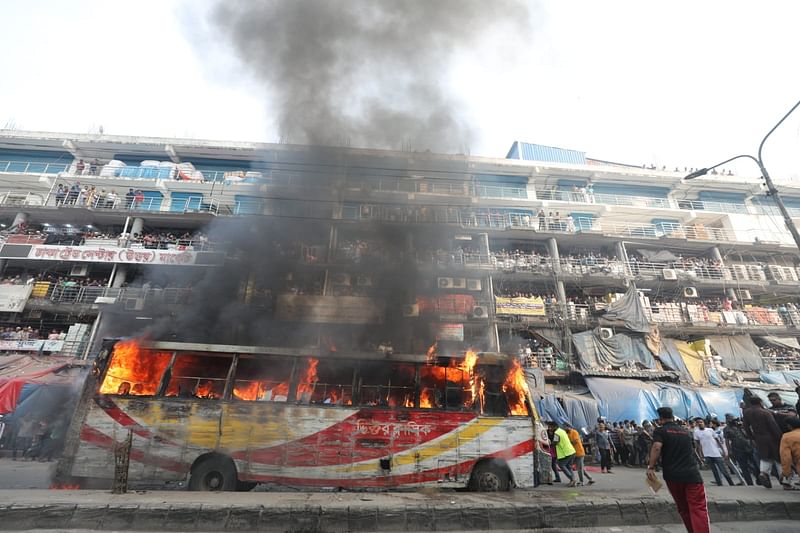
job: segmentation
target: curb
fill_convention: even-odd
[[[429,530],[441,531],[462,530],[573,528],[605,526],[630,526],[681,523],[672,501],[652,500],[619,500],[597,504],[589,502],[531,504],[441,506],[317,506],[268,508],[263,506],[170,505],[166,504],[131,505],[89,505],[69,504],[0,506],[0,530],[73,529],[135,531],[259,531],[273,533],[338,533],[368,531],[395,532]],[[800,506],[793,502],[721,500],[709,502],[709,514],[712,521],[800,520]]]

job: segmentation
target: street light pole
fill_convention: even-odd
[[[720,166],[739,158],[747,158],[753,160],[758,166],[767,187],[767,195],[773,197],[776,205],[784,219],[785,224],[792,236],[800,252],[800,234],[791,217],[780,195],[763,163],[762,154],[764,144],[771,135],[800,105],[799,100],[772,128],[765,136],[760,143],[757,157],[747,154],[739,155],[707,168],[703,168],[688,175],[683,179],[689,180],[705,175],[710,171]]]

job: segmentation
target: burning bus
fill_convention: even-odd
[[[385,353],[310,353],[298,349],[123,340],[104,343],[91,378],[87,380],[68,437],[65,452],[58,469],[60,482],[72,484],[100,479],[109,481],[114,477],[115,447],[132,435],[128,479],[133,483],[186,482],[190,491],[246,490],[259,483],[283,488],[393,489],[432,486],[491,491],[533,486],[536,442],[541,430],[522,369],[515,360],[501,354],[472,352],[442,356],[433,350],[421,355]]]

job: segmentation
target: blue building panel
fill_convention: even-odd
[[[586,157],[584,152],[529,143],[515,141],[507,156],[508,159],[520,159],[528,161],[532,161],[586,165]]]

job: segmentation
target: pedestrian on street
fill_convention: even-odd
[[[726,414],[726,423],[723,433],[724,437],[733,460],[737,465],[741,472],[743,478],[748,486],[753,486],[753,476],[758,476],[759,472],[758,466],[753,455],[754,451],[752,443],[747,437],[742,427],[741,421],[735,418],[733,414]]]
[[[613,448],[610,433],[606,426],[605,422],[600,421],[593,434],[596,445],[600,453],[601,461],[601,473],[611,473],[611,455]]]
[[[730,486],[734,486],[734,482],[724,467],[724,459],[727,459],[727,453],[724,453],[716,434],[713,429],[705,427],[705,422],[699,418],[697,420],[697,427],[694,431],[693,437],[697,448],[697,453],[703,457],[706,464],[710,466],[717,486],[723,486],[721,476],[724,476]]]
[[[570,442],[575,450],[575,462],[580,485],[584,485],[584,476],[588,481],[588,485],[594,484],[594,480],[585,469],[585,451],[580,433],[567,421],[564,425]]]
[[[672,409],[668,407],[661,407],[657,410],[659,417],[659,427],[653,431],[653,443],[648,461],[647,476],[651,481],[656,479],[655,467],[660,457],[663,470],[663,477],[671,494],[686,528],[689,533],[709,533],[710,529],[706,497],[702,477],[694,457],[693,438],[688,428],[678,425],[675,421]]]
[[[572,487],[576,486],[572,467],[574,462],[576,451],[572,444],[565,430],[561,428],[553,421],[548,421],[549,428],[553,430],[554,436],[553,440],[556,450],[556,456],[558,467],[566,476],[569,480],[568,486]]]
[[[794,417],[787,421],[790,430],[782,436],[780,446],[781,468],[784,490],[797,490],[791,485],[792,469],[793,466],[798,474],[800,474],[800,418]]]
[[[774,466],[780,470],[780,454],[779,450],[781,435],[780,429],[772,413],[763,407],[761,398],[753,396],[748,399],[749,406],[744,410],[742,419],[745,431],[755,443],[760,459],[760,473],[758,477],[758,483],[766,488],[771,488],[770,472]]]

